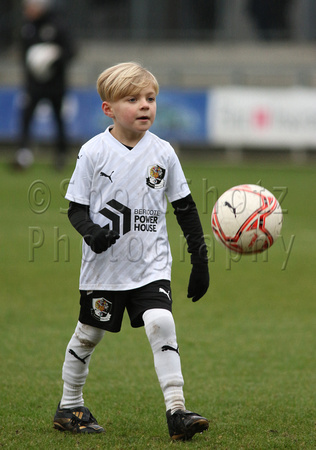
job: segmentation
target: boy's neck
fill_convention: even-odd
[[[125,146],[130,149],[134,148],[137,144],[143,137],[145,133],[146,132],[137,134],[132,133],[128,134],[129,133],[124,134],[118,133],[117,129],[113,126],[113,127],[109,129],[113,137]]]

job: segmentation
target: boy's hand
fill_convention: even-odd
[[[197,301],[207,292],[209,285],[209,277],[208,264],[198,263],[197,264],[193,264],[188,287],[188,293],[187,297],[192,299],[193,303]]]
[[[120,236],[116,231],[102,228],[101,228],[92,234],[90,241],[90,246],[93,251],[98,254],[99,254],[105,251],[112,245],[113,245]]]

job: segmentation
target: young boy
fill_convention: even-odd
[[[132,328],[144,326],[153,353],[155,368],[165,400],[167,421],[170,436],[174,440],[189,440],[196,433],[206,430],[210,424],[207,419],[186,409],[183,393],[183,379],[172,309],[170,281],[172,260],[168,240],[165,217],[167,196],[173,207],[175,215],[187,241],[192,267],[188,289],[188,297],[197,302],[206,292],[209,285],[207,251],[197,210],[178,159],[170,144],[148,131],[156,116],[156,98],[159,88],[156,78],[148,71],[136,63],[122,63],[106,70],[98,77],[97,86],[104,114],[111,118],[114,124],[88,142],[81,148],[66,196],[70,203],[68,215],[71,223],[84,238],[80,280],[80,311],[78,324],[67,348],[63,368],[63,394],[54,418],[54,427],[60,430],[78,433],[99,433],[104,431],[84,404],[82,390],[86,380],[91,355],[106,331],[120,332],[124,309],[128,312]]]

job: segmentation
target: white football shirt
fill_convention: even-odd
[[[99,134],[83,145],[79,153],[75,169],[66,194],[66,200],[90,206],[90,216],[93,222],[119,232],[120,238],[107,251],[97,254],[83,241],[79,288],[83,290],[130,290],[160,279],[170,279],[172,259],[168,239],[165,216],[167,205],[166,196],[171,203],[190,194],[189,188],[178,158],[170,144],[148,131],[131,151],[113,137],[108,127],[103,133]]]

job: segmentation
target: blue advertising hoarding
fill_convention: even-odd
[[[207,138],[207,120],[206,116],[208,95],[207,91],[171,89],[161,89],[157,99],[157,116],[151,131],[166,140],[179,143],[190,142],[205,142]],[[84,142],[102,131],[113,122],[102,113],[100,98],[94,88],[69,90],[64,102],[63,111],[67,126],[67,132],[70,142],[77,143]],[[18,137],[20,112],[20,106],[23,99],[23,92],[15,87],[7,89],[0,89],[0,141],[16,141]],[[34,138],[47,143],[55,136],[55,125],[50,104],[44,101],[38,105],[32,124],[32,134]]]

